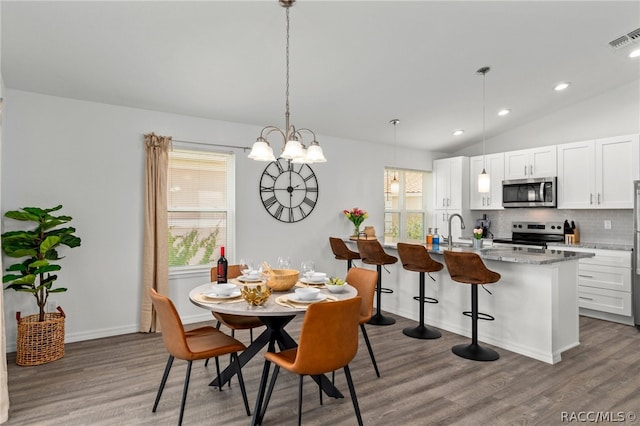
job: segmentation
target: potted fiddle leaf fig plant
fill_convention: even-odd
[[[59,313],[45,313],[47,301],[51,293],[67,292],[67,287],[53,287],[58,277],[54,272],[61,271],[61,266],[53,262],[62,259],[57,250],[62,246],[72,248],[80,246],[82,240],[74,234],[76,229],[72,227],[59,227],[71,221],[72,217],[64,215],[55,216],[51,214],[60,210],[62,205],[50,208],[25,207],[19,210],[5,212],[5,217],[19,221],[36,223],[29,229],[5,232],[1,235],[3,252],[8,258],[20,259],[6,268],[7,274],[3,276],[3,283],[8,285],[4,288],[31,294],[34,297],[40,313],[21,318],[19,311],[16,316],[18,320],[18,332],[17,363],[21,365],[35,365],[61,358],[64,353],[64,312],[58,307]],[[59,342],[61,336],[62,342],[52,343],[52,333]],[[59,346],[63,348],[53,348],[54,353],[50,353],[53,346]],[[43,340],[40,343],[32,339]]]

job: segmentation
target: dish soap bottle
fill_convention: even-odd
[[[440,239],[440,237],[438,233],[438,228],[435,228],[434,235],[433,233],[432,241],[433,245],[439,245]]]
[[[428,228],[428,233],[426,237],[426,244],[428,245],[432,245],[433,243],[433,241],[432,228]]]

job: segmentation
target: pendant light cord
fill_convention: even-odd
[[[286,112],[285,110],[286,127],[285,131],[287,134],[288,139],[289,125],[289,120],[290,116],[289,107],[289,65],[290,61],[289,56],[290,44],[289,40],[290,36],[290,22],[289,15],[290,9],[288,6],[286,9],[286,65],[286,81],[285,94],[286,102],[285,106]]]

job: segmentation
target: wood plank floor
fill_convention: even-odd
[[[450,347],[468,339],[446,332],[438,340],[419,340],[405,337],[400,330],[415,323],[395,315],[397,324],[385,327],[367,326],[382,377],[376,378],[363,342],[351,368],[365,425],[507,425],[548,425],[563,424],[562,413],[595,412],[633,412],[640,416],[640,333],[635,328],[584,317],[580,318],[581,345],[564,353],[560,364],[550,365],[500,349],[501,358],[497,362],[484,363],[465,360],[452,354]],[[15,366],[15,354],[8,354],[9,372],[10,417],[7,425],[176,425],[186,363],[176,360],[157,412],[152,414],[151,409],[167,357],[160,335],[131,334],[95,340],[67,344],[65,358],[36,368]],[[243,408],[237,379],[221,392],[207,385],[215,374],[214,362],[205,368],[202,361],[194,364],[184,420],[184,425],[248,425],[250,421]],[[343,374],[338,372],[335,383],[347,396],[343,399],[324,398],[324,406],[319,405],[317,389],[310,379],[306,379],[303,408],[303,425],[353,425],[355,418]],[[264,421],[265,426],[296,424],[297,378],[282,371]],[[264,360],[260,354],[243,369],[252,411]],[[287,327],[292,336],[298,336],[300,321],[296,319]],[[248,343],[248,332],[239,332],[236,337]]]

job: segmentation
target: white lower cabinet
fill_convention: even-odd
[[[632,253],[627,251],[575,248],[564,248],[569,251],[591,252],[596,254],[593,258],[579,259],[578,278],[578,291],[580,314],[597,318],[633,325],[632,298],[632,287],[631,283],[632,275]]]

